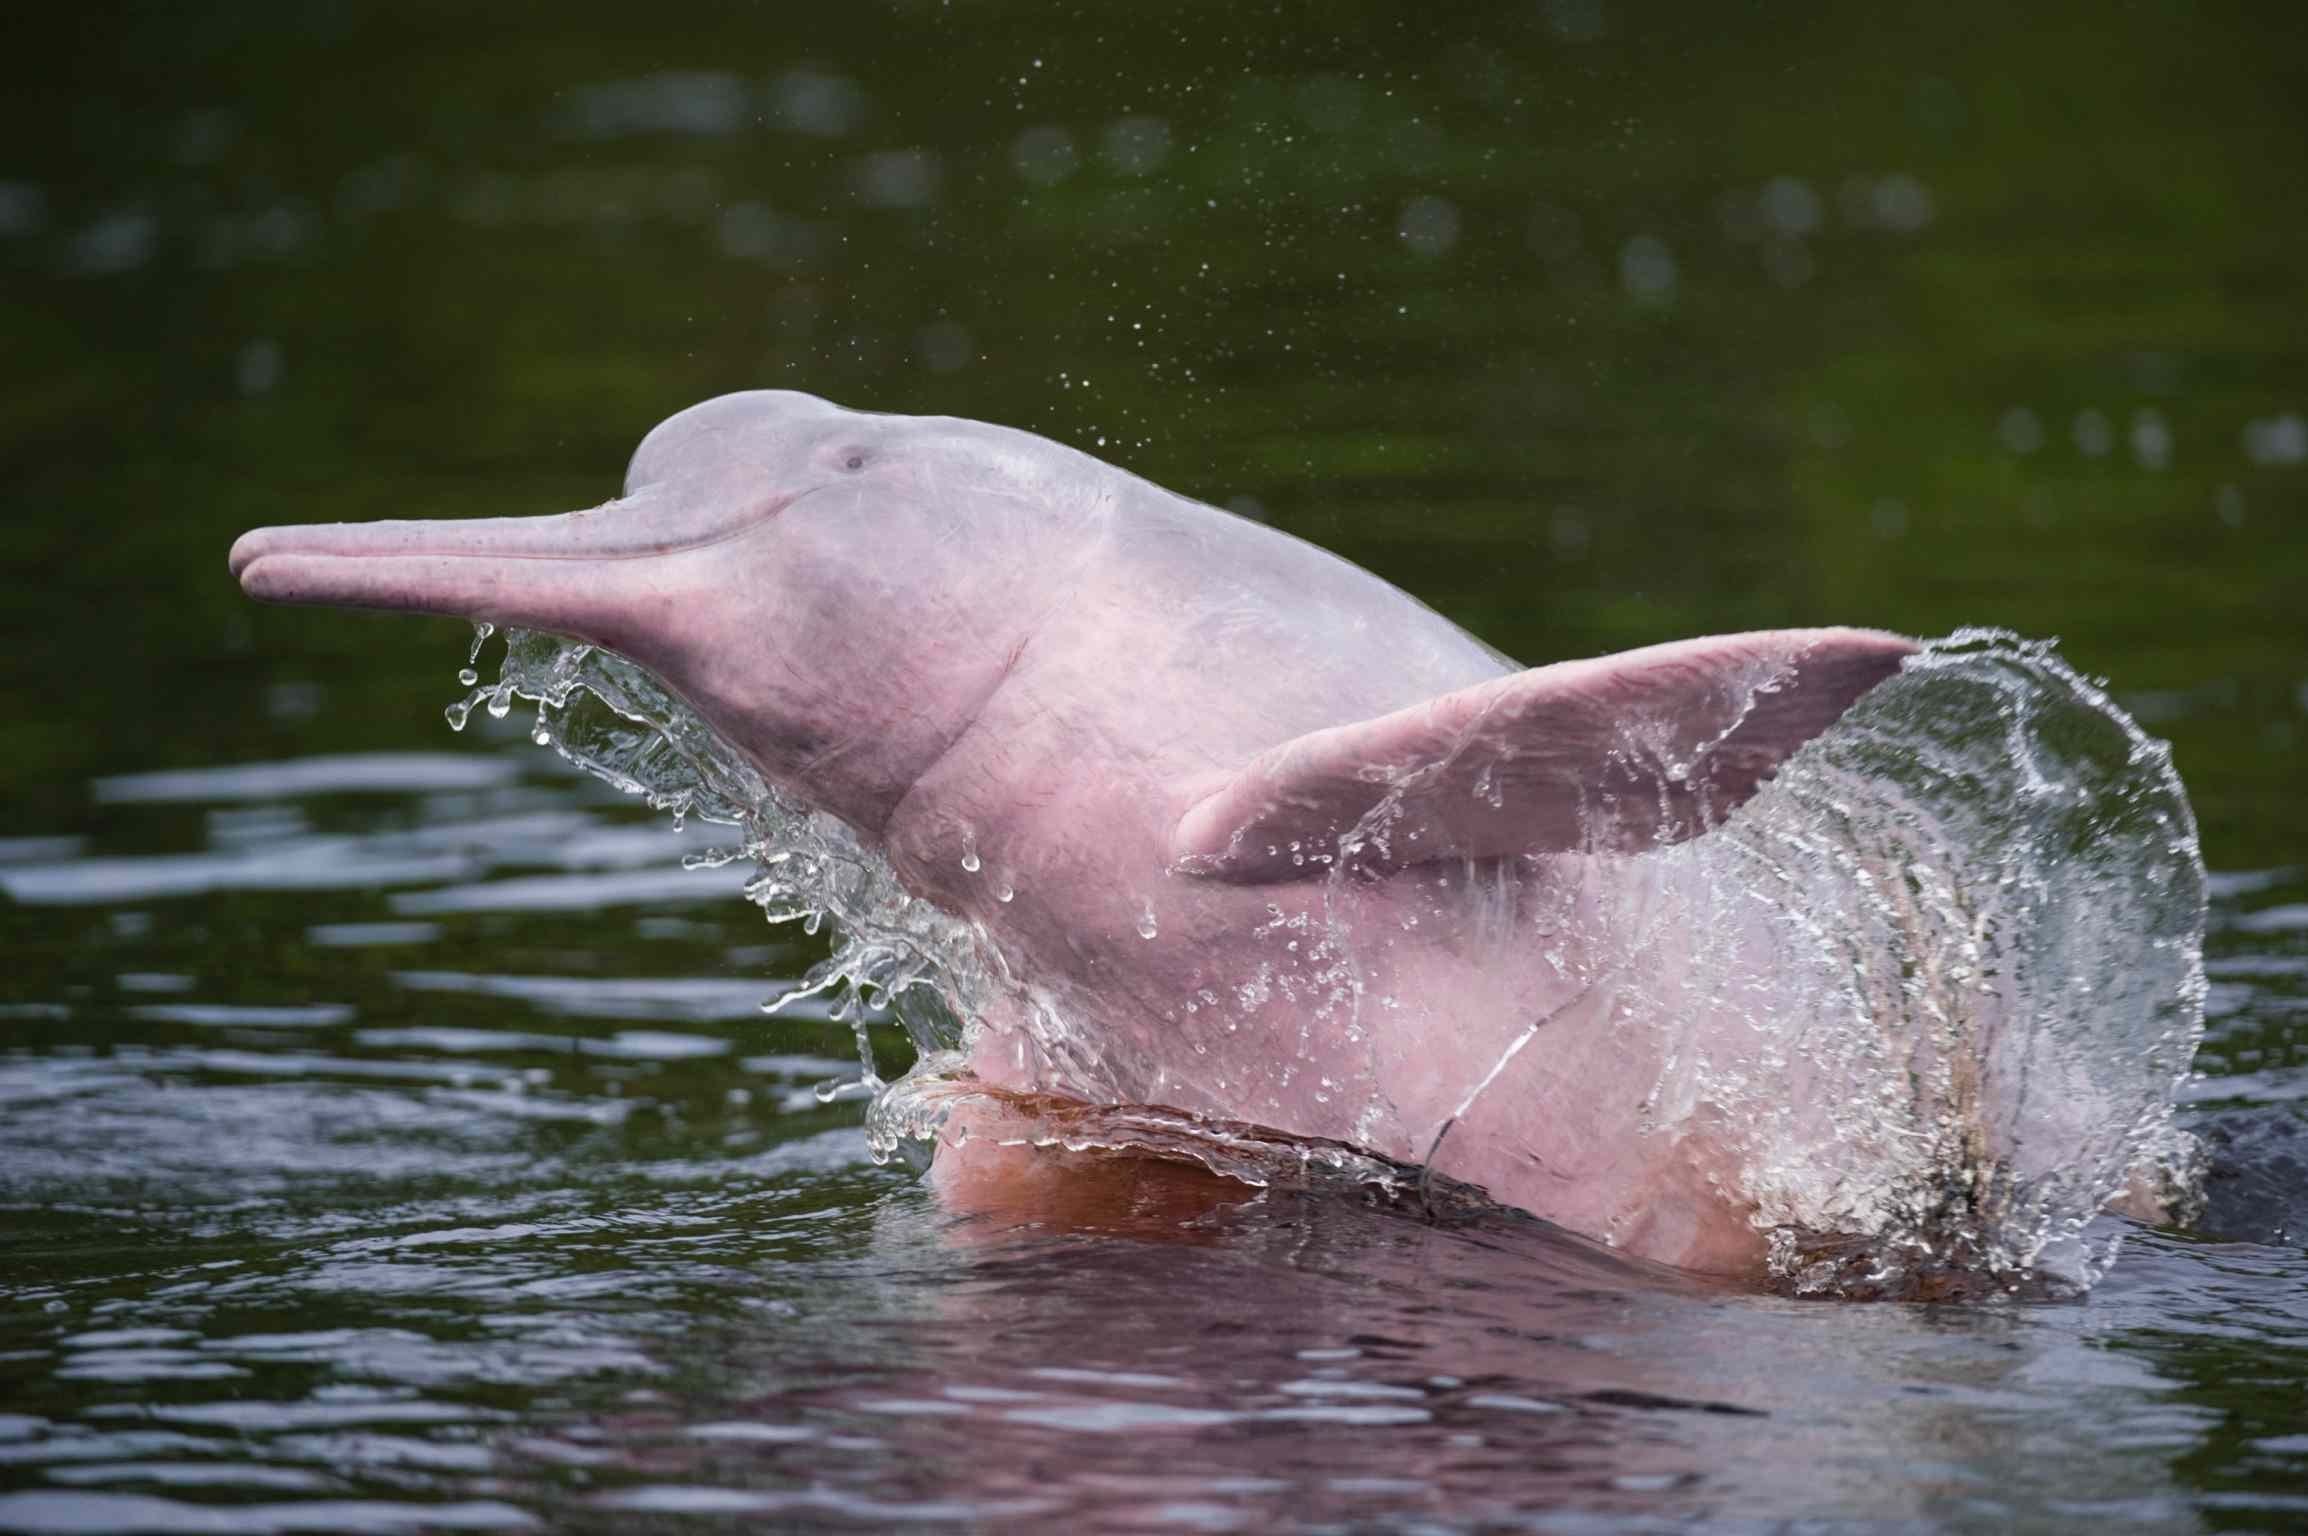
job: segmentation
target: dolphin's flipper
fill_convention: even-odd
[[[1377,718],[1306,734],[1261,753],[1228,779],[1203,787],[1176,827],[1171,853],[1181,871],[1244,884],[1318,877],[1330,869],[1342,838],[1360,845],[1347,856],[1383,869],[1444,857],[1480,857],[1579,850],[1632,851],[1697,835],[1752,795],[1789,755],[1821,732],[1917,649],[1913,641],[1880,631],[1816,628],[1707,637],[1517,672]],[[1382,804],[1387,812],[1348,838]]]

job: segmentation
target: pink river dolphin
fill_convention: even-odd
[[[1678,1052],[1710,1050],[1708,1008],[1722,1008],[1726,1036],[1754,1016],[1704,988],[1686,995],[1683,1028],[1662,1034],[1628,1000],[1726,937],[1643,923],[1675,844],[1710,835],[1790,758],[1918,650],[1910,639],[1869,629],[1818,628],[1716,636],[1525,669],[1370,572],[1290,535],[1190,500],[1031,433],[971,421],[858,413],[797,392],[725,395],[672,416],[642,441],[618,500],[564,515],[263,528],[236,542],[230,568],[254,598],[452,615],[557,633],[624,655],[659,678],[783,794],[845,823],[911,894],[977,929],[1012,986],[970,1024],[968,1070],[993,1088],[1093,1102],[1155,1105],[1353,1145],[1481,1187],[1498,1199],[1648,1258],[1719,1273],[1756,1272],[1766,1247],[1733,1159],[1704,1112],[1661,1120],[1651,1091]],[[950,1191],[1016,1175],[1017,1157],[959,1117],[945,1131],[932,1172]],[[1606,931],[1626,939],[1605,956],[1586,937]]]

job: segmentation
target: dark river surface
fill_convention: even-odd
[[[0,1532],[863,1529],[1232,1530],[2300,1529],[2308,1516],[2308,484],[2308,44],[2296,6],[1955,4],[1896,19],[1845,8],[1613,4],[1061,6],[893,3],[813,7],[83,6],[8,21],[0,54],[0,571]],[[704,844],[527,743],[517,719],[448,732],[463,625],[251,607],[223,572],[230,537],[258,523],[547,511],[599,503],[646,427],[697,398],[758,384],[1026,426],[1339,549],[1529,662],[1749,626],[1853,621],[1928,635],[1978,623],[2048,636],[2176,750],[2213,871],[2207,1035],[2185,1114],[2233,1142],[2222,1237],[2139,1229],[2084,1300],[1869,1305],[1746,1295],[1644,1268],[1525,1220],[1438,1222],[1324,1191],[1214,1191],[1151,1169],[1077,1202],[963,1219],[866,1150],[858,1101],[816,1091],[854,1066],[846,1027],[758,1010],[824,951],[680,857]]]

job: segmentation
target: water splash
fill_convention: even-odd
[[[795,922],[811,935],[830,925],[831,953],[766,1010],[772,1014],[802,998],[831,996],[830,1016],[855,1030],[860,1075],[828,1091],[872,1090],[876,1098],[867,1131],[876,1158],[886,1160],[935,1129],[893,1097],[876,1061],[868,1025],[884,1011],[903,1027],[922,1061],[944,1060],[967,1048],[973,1021],[995,1016],[1019,1020],[1054,1059],[1073,1062],[1090,1082],[1102,1080],[1083,1038],[1060,1023],[1045,999],[1015,982],[981,931],[906,892],[884,859],[835,817],[794,805],[647,672],[616,654],[558,637],[509,629],[500,677],[448,711],[458,728],[476,701],[502,716],[516,697],[536,701],[538,712],[533,738],[587,772],[682,822],[690,817],[739,830],[735,843],[685,858],[698,867],[750,860],[759,870],[744,892],[771,923]]]
[[[967,1139],[1014,1147],[1059,1148],[1072,1152],[1116,1151],[1189,1163],[1252,1188],[1288,1188],[1352,1192],[1438,1214],[1471,1213],[1499,1208],[1478,1190],[1334,1140],[1290,1136],[1245,1122],[1213,1119],[1155,1105],[1088,1103],[1074,1099],[1021,1093],[989,1086],[973,1076],[959,1054],[924,1058],[891,1106],[907,1118],[907,1139],[928,1140],[956,1113],[964,1110]]]
[[[1630,890],[1596,902],[1491,861],[1435,881],[1488,944],[1543,949],[1575,993],[1593,992],[1659,1046],[1638,1131],[1671,1137],[1702,1125],[1722,1153],[1716,1184],[1768,1239],[1777,1283],[1802,1294],[1924,1294],[1946,1275],[1984,1277],[1997,1288],[2090,1284],[2110,1256],[2085,1250],[2083,1226],[2138,1178],[2184,1195],[2189,1147],[2170,1110],[2201,1030],[2204,879],[2192,815],[2165,749],[2042,643],[1970,629],[1930,645],[1707,836],[1644,853]],[[464,700],[502,714],[515,696],[538,701],[538,731],[569,761],[665,811],[740,829],[738,841],[703,858],[760,867],[746,892],[772,922],[830,923],[834,948],[793,995],[828,993],[858,1034],[859,1088],[873,1091],[868,1141],[883,1160],[920,1147],[977,1088],[961,1068],[981,1022],[997,1019],[1041,1055],[1041,1078],[1107,1109],[1048,1120],[1051,1140],[1181,1155],[1256,1183],[1210,1122],[1129,1106],[1121,1084],[1163,1081],[1130,1047],[1075,1028],[1033,978],[1015,976],[983,931],[908,894],[883,859],[834,818],[792,805],[645,672],[608,652],[515,630],[498,680]],[[1278,1080],[1321,1062],[1323,1100],[1354,1104],[1357,1138],[1378,1147],[1404,1139],[1365,1018],[1398,1002],[1368,986],[1349,871],[1396,834],[1387,802],[1331,846],[1293,850],[1325,871],[1319,917],[1275,918],[1276,959],[1229,990],[1182,999],[1173,1025],[1198,1057],[1273,995],[1303,1005],[1357,1052],[1301,1043]],[[914,1072],[885,1082],[866,1029],[869,1002],[890,1008],[917,1047]],[[1464,1085],[1460,1114],[1507,1087],[1514,1058],[1545,1047],[1544,1018]],[[1636,723],[1625,754],[1662,778],[1686,779],[1706,747],[1665,756]],[[1411,1128],[1416,1147],[1441,1146],[1441,1125]]]
[[[1663,1076],[1661,1101],[1687,1107],[1704,1098],[1732,1127],[1780,1278],[1798,1291],[1864,1291],[1939,1268],[2089,1285],[2111,1255],[2085,1252],[2082,1228],[2138,1174],[2183,1197],[2192,1149],[2172,1122],[2172,1101],[2202,1035],[2205,880],[2194,818],[2168,752],[2043,643],[1992,630],[1964,630],[1930,646],[1803,753],[1717,835],[1679,846],[1696,920],[1721,928],[1744,919],[1770,931],[1770,965],[1798,980],[1809,1007],[1752,1019],[1752,1048],[1686,1059]]]

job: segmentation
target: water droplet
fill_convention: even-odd
[[[967,872],[975,873],[981,869],[981,861],[975,850],[965,850],[961,860],[961,867]]]
[[[475,686],[478,682],[479,676],[477,669],[470,666],[458,670],[457,678],[460,684],[467,687]]]
[[[1142,939],[1151,940],[1157,936],[1158,930],[1157,917],[1149,903],[1142,912],[1137,924],[1137,930]]]
[[[1004,903],[1009,903],[1014,899],[1015,891],[1011,884],[1005,880],[999,883],[994,891],[997,901]]]

